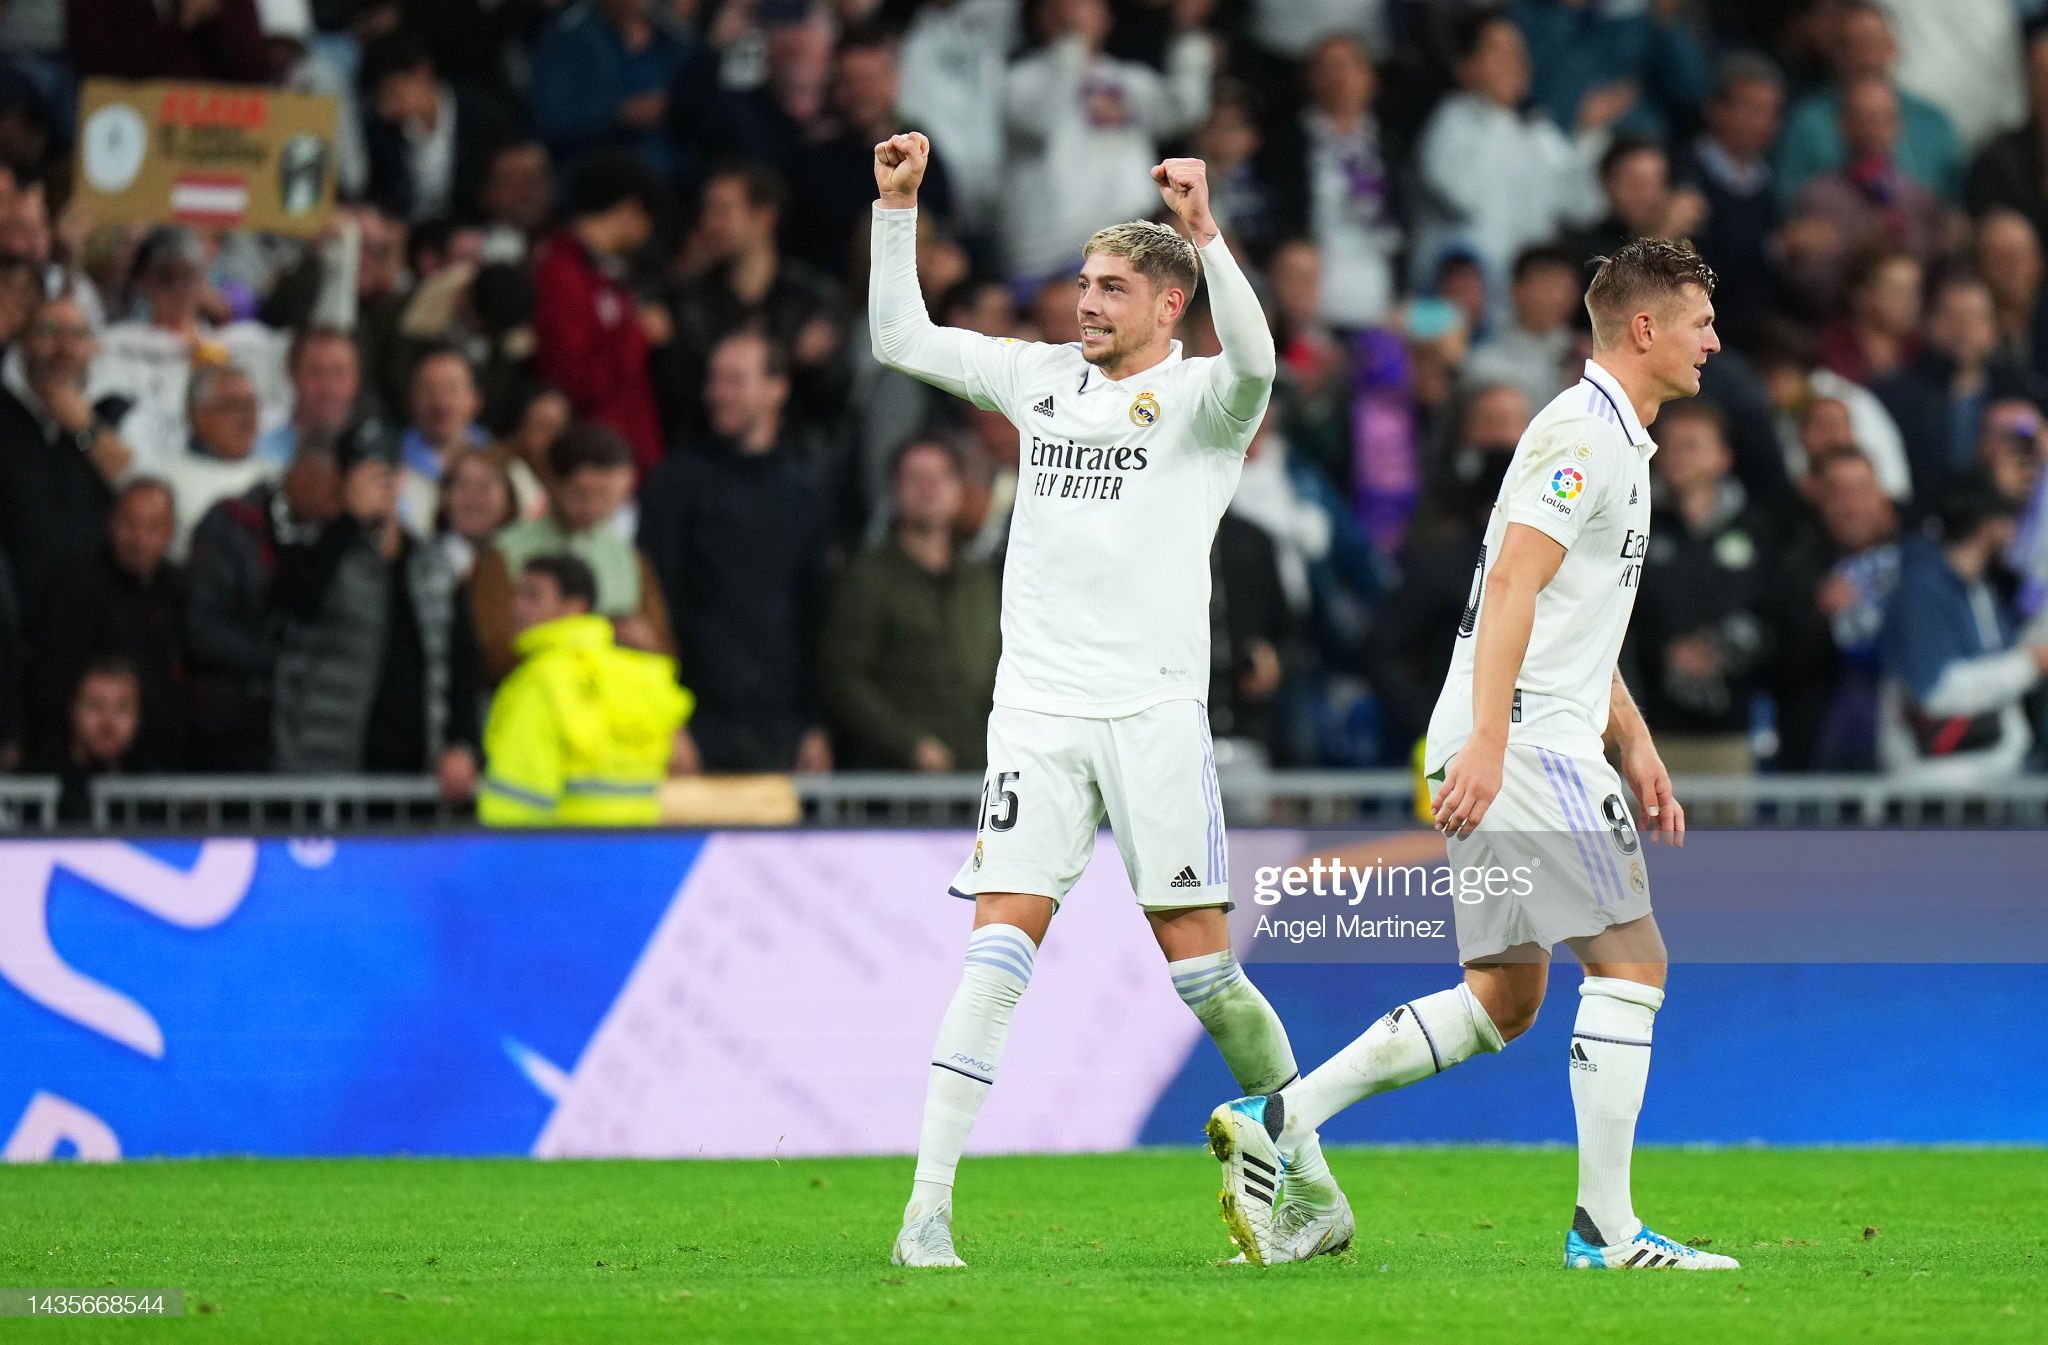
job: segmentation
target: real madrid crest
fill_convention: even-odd
[[[1155,395],[1150,389],[1139,393],[1129,409],[1129,416],[1133,424],[1146,429],[1157,424],[1161,414],[1161,408]]]

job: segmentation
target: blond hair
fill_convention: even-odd
[[[1199,283],[1200,273],[1199,253],[1188,240],[1169,226],[1139,219],[1098,230],[1083,247],[1083,261],[1098,252],[1123,258],[1137,271],[1161,288],[1179,286],[1191,300]]]

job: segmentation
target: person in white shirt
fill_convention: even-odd
[[[1572,380],[1568,370],[1577,336],[1570,322],[1578,301],[1580,269],[1571,253],[1550,245],[1526,249],[1515,259],[1510,296],[1514,322],[1498,328],[1476,347],[1464,365],[1464,379],[1469,387],[1502,382],[1520,390],[1530,406],[1544,406]]]
[[[1165,76],[1143,65],[1110,57],[1101,51],[1112,26],[1107,0],[1049,0],[1042,11],[1047,46],[1013,64],[1004,83],[1008,141],[1001,220],[1007,265],[1016,276],[1043,275],[1071,261],[1071,241],[1117,219],[1141,216],[1154,208],[1144,175],[1157,156],[1159,140],[1192,130],[1207,115],[1214,54],[1209,37],[1175,9],[1177,33],[1168,46]],[[1076,181],[1089,184],[1086,190],[1073,190]]]
[[[976,229],[993,230],[1006,203],[1003,103],[989,94],[1003,85],[1010,51],[1017,41],[1021,0],[939,0],[918,5],[899,47],[900,110],[907,122],[928,127],[953,184],[957,218]]]
[[[1382,154],[1378,122],[1371,110],[1378,80],[1368,51],[1359,39],[1337,34],[1317,44],[1304,69],[1311,102],[1300,115],[1306,151],[1309,230],[1320,249],[1325,274],[1321,316],[1340,328],[1374,327],[1384,319],[1395,296],[1394,257],[1402,242],[1402,230],[1390,198],[1392,173]]]
[[[189,383],[189,435],[185,451],[161,463],[161,476],[170,487],[176,507],[177,531],[171,554],[182,561],[194,528],[211,507],[221,499],[241,497],[260,483],[279,478],[282,466],[255,453],[258,436],[258,399],[253,382],[246,373],[233,365],[206,365],[194,373]]]
[[[988,730],[988,770],[975,849],[951,887],[977,907],[962,979],[936,1039],[913,1190],[891,1260],[913,1266],[960,1266],[951,1238],[952,1181],[970,1129],[1000,1064],[1009,1021],[1057,907],[1088,865],[1105,812],[1177,989],[1245,1086],[1278,1088],[1297,1072],[1282,1024],[1230,954],[1224,824],[1208,725],[1210,547],[1273,389],[1277,357],[1255,294],[1215,227],[1202,161],[1172,158],[1150,172],[1189,236],[1142,220],[1101,230],[1086,242],[1076,293],[1080,341],[1051,344],[992,338],[930,322],[916,274],[917,191],[929,156],[926,137],[912,132],[876,145],[870,343],[879,361],[1009,419],[1024,442],[1003,583],[1001,654]],[[1312,1135],[1290,1149],[1288,1182],[1305,1256],[1349,1243],[1352,1219]],[[1221,356],[1186,359],[1173,334],[1204,271]],[[1070,169],[1061,182],[1065,195],[1097,191],[1096,179]],[[1276,1198],[1278,1167],[1269,1174],[1264,1198]]]
[[[1527,246],[1553,241],[1563,231],[1592,224],[1607,208],[1597,181],[1597,166],[1611,139],[1609,127],[1632,103],[1633,93],[1612,87],[1593,90],[1582,103],[1577,134],[1569,138],[1540,112],[1522,113],[1532,73],[1526,45],[1516,25],[1501,13],[1481,13],[1462,30],[1456,74],[1460,90],[1441,102],[1427,123],[1416,151],[1423,187],[1412,281],[1423,284],[1445,256],[1461,245],[1480,257],[1493,298],[1498,303],[1513,260]]]
[[[1680,844],[1686,823],[1668,774],[1616,667],[1647,552],[1651,505],[1649,424],[1665,402],[1698,394],[1703,363],[1720,348],[1713,324],[1713,273],[1689,245],[1635,238],[1602,262],[1586,293],[1595,346],[1580,382],[1562,392],[1530,423],[1512,457],[1484,537],[1446,680],[1426,736],[1425,768],[1436,787],[1432,806],[1460,886],[1454,904],[1462,983],[1398,1007],[1295,1086],[1221,1105],[1210,1119],[1211,1150],[1225,1160],[1226,1212],[1244,1184],[1231,1156],[1271,1163],[1295,1140],[1354,1102],[1437,1074],[1479,1053],[1495,1052],[1530,1027],[1545,994],[1552,946],[1565,941],[1585,967],[1568,1071],[1579,1136],[1579,1202],[1564,1244],[1567,1268],[1733,1270],[1737,1261],[1654,1234],[1634,1215],[1628,1174],[1668,959],[1651,909],[1638,832],[1622,792],[1622,776],[1644,805],[1656,837]],[[1254,1262],[1271,1234],[1253,1218],[1232,1232]],[[1603,753],[1618,749],[1620,776]]]

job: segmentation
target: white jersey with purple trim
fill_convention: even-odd
[[[1611,703],[1613,676],[1640,582],[1651,513],[1650,458],[1657,449],[1619,385],[1605,369],[1589,359],[1582,380],[1561,393],[1534,418],[1516,448],[1491,516],[1457,635],[1452,664],[1427,730],[1424,769],[1434,774],[1472,734],[1474,660],[1489,558],[1497,555],[1511,522],[1535,527],[1565,547],[1565,555],[1553,579],[1537,596],[1531,637],[1516,679],[1508,740],[1582,757],[1599,757]]]
[[[1007,417],[1020,433],[1019,481],[1005,564],[1001,624],[1003,646],[994,694],[996,706],[1076,717],[1120,718],[1172,700],[1206,701],[1210,673],[1210,548],[1270,396],[1274,365],[1272,341],[1255,295],[1219,236],[1199,251],[1223,356],[1186,359],[1177,340],[1164,362],[1121,381],[1110,380],[1084,359],[1078,344],[1052,345],[993,338],[930,323],[915,274],[916,210],[874,209],[870,321],[875,353],[880,361]]]

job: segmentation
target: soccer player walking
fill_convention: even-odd
[[[1151,173],[1193,243],[1165,225],[1132,221],[1087,239],[1077,286],[1078,342],[1043,344],[995,339],[931,323],[915,275],[916,195],[929,159],[927,138],[912,132],[876,145],[869,316],[873,350],[880,362],[1009,418],[1020,430],[1020,475],[1002,587],[1002,650],[988,731],[988,767],[975,847],[951,889],[976,903],[963,974],[934,1046],[913,1189],[891,1259],[901,1266],[959,1266],[951,1232],[954,1175],[973,1122],[998,1071],[1009,1023],[1058,905],[1086,869],[1105,812],[1176,989],[1213,1038],[1239,1086],[1256,1095],[1282,1088],[1299,1074],[1281,1022],[1229,952],[1225,831],[1204,706],[1209,670],[1209,550],[1275,381],[1275,348],[1254,293],[1217,231],[1201,160],[1169,159]],[[1348,1242],[1353,1223],[1310,1129],[1291,1137],[1285,1151],[1292,1197],[1275,1223],[1271,1257],[1332,1251]],[[1206,270],[1220,358],[1184,358],[1173,332]],[[1269,1148],[1268,1190],[1279,1187],[1280,1151]]]
[[[1267,1263],[1280,1240],[1264,1172],[1297,1140],[1355,1101],[1430,1077],[1481,1052],[1497,1052],[1532,1024],[1545,992],[1551,948],[1564,941],[1585,967],[1568,1066],[1580,1148],[1578,1202],[1564,1251],[1569,1268],[1727,1269],[1738,1263],[1658,1236],[1635,1217],[1630,1190],[1631,1153],[1648,1071],[1654,1016],[1663,1002],[1667,955],[1651,909],[1636,826],[1604,749],[1611,745],[1658,838],[1681,845],[1686,825],[1667,772],[1615,667],[1639,584],[1650,518],[1649,426],[1664,402],[1697,394],[1703,363],[1720,348],[1714,329],[1714,274],[1688,245],[1637,238],[1600,263],[1586,294],[1595,346],[1582,378],[1535,417],[1516,448],[1485,535],[1448,677],[1427,730],[1425,757],[1452,870],[1521,873],[1454,907],[1463,983],[1395,1008],[1324,1065],[1291,1086],[1219,1106],[1207,1126],[1213,1153],[1222,1164],[1225,1219],[1248,1260]]]

